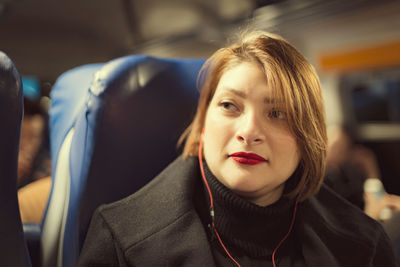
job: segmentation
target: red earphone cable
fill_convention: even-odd
[[[211,191],[207,182],[205,178],[204,168],[203,166],[202,155],[203,143],[204,142],[200,141],[198,155],[200,168],[202,176],[202,177],[204,181],[210,197],[210,210],[214,208],[213,203],[213,198],[211,192]]]
[[[295,206],[294,208],[292,220],[287,234],[285,236],[278,244],[276,248],[274,250],[272,256],[272,262],[274,267],[276,267],[275,259],[275,255],[277,251],[279,248],[283,243],[289,236],[293,228],[297,211],[298,202],[297,198],[296,201]]]
[[[210,212],[212,220],[211,225],[212,223],[212,228],[214,231],[222,247],[227,254],[230,259],[239,267],[241,267],[241,266],[231,255],[223,243],[215,227],[214,218],[214,212],[213,199],[212,194],[207,181],[205,178],[205,176],[202,158],[202,151],[203,143],[204,142],[200,141],[199,148],[199,156],[198,154],[200,168],[202,176],[203,179],[209,194],[210,202]]]
[[[215,227],[213,225],[214,232],[215,232],[218,239],[221,245],[227,254],[230,259],[239,267],[241,267],[241,266],[231,255],[223,243]],[[214,225],[214,222],[213,223]]]

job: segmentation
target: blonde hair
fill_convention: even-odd
[[[245,35],[239,42],[218,50],[206,62],[199,73],[199,79],[202,83],[200,97],[194,120],[181,136],[179,143],[186,139],[182,156],[197,155],[199,144],[207,110],[216,90],[220,78],[227,70],[244,62],[257,63],[266,75],[268,86],[274,89],[275,97],[284,103],[287,114],[289,128],[296,138],[301,151],[301,159],[297,170],[300,175],[297,185],[287,196],[292,198],[297,196],[300,202],[315,194],[319,189],[322,183],[325,171],[327,137],[323,104],[319,79],[313,67],[294,47],[281,37],[265,32],[257,31]]]

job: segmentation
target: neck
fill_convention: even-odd
[[[265,194],[265,192],[264,188],[261,189],[255,192],[242,192],[244,191],[233,190],[233,192],[241,197],[246,200],[254,204],[259,206],[264,207],[268,206],[278,201],[281,197],[283,193],[284,188],[284,184],[282,184],[268,193],[269,194]]]
[[[209,185],[210,191],[213,197],[215,212],[215,227],[224,242],[235,251],[236,249],[254,257],[271,257],[273,251],[288,232],[293,215],[294,201],[283,197],[271,204],[266,206],[261,206],[249,201],[231,190],[218,181],[208,168],[204,161],[204,169],[205,179]],[[208,189],[205,182],[205,196],[209,206],[211,206]]]

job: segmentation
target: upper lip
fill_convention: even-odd
[[[254,153],[240,152],[236,152],[228,155],[231,157],[241,157],[251,159],[262,161],[267,161],[266,159],[259,155]]]

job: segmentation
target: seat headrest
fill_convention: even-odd
[[[19,142],[20,127],[23,113],[23,101],[22,84],[20,76],[15,66],[11,60],[7,55],[0,51],[0,121],[2,128],[0,142],[8,147],[14,147],[16,143],[14,142]]]
[[[30,263],[23,233],[17,198],[17,181],[18,157],[21,123],[23,112],[23,101],[22,84],[20,76],[14,64],[8,56],[0,51],[0,122],[1,126],[0,137],[0,210],[3,218],[0,223],[0,266],[30,266]]]
[[[93,119],[89,127],[96,125],[94,150],[91,159],[90,167],[87,171],[87,179],[79,211],[81,245],[85,236],[91,215],[96,207],[101,204],[115,201],[133,193],[153,178],[164,168],[180,154],[176,146],[178,138],[191,121],[196,109],[199,92],[196,87],[197,75],[205,60],[180,60],[162,59],[145,56],[133,56],[119,59],[103,66],[96,75],[90,88],[91,97],[88,101],[100,111]],[[71,154],[71,158],[79,159],[78,155]],[[72,171],[85,172],[72,167]],[[89,110],[86,116],[91,117]],[[75,146],[81,147],[82,143]]]
[[[195,112],[199,95],[196,82],[198,73],[205,60],[200,59],[163,59],[139,55],[134,55],[116,59],[104,64],[88,65],[74,69],[60,76],[53,88],[51,94],[52,102],[50,112],[51,147],[53,168],[57,166],[58,154],[67,134],[73,133],[68,156],[69,160],[70,181],[67,216],[63,238],[64,255],[62,262],[68,266],[74,266],[79,251],[83,243],[92,214],[99,205],[112,202],[132,194],[153,178],[180,154],[176,146],[179,136],[189,124]],[[57,171],[53,169],[53,175]]]

